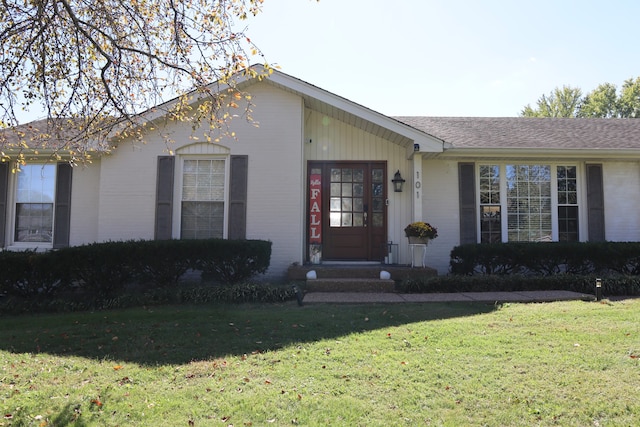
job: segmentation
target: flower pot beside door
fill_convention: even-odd
[[[428,245],[428,244],[431,239],[425,237],[411,236],[407,236],[409,241],[409,244],[419,244]]]
[[[414,244],[414,242],[412,242],[412,238],[431,240],[437,238],[438,234],[437,229],[428,223],[421,221],[414,222],[405,227],[405,235],[410,239],[410,244]],[[419,242],[415,242],[415,244],[426,244],[428,243]]]
[[[426,222],[419,221],[409,224],[404,230],[409,241],[409,245],[411,253],[411,266],[414,267],[414,248],[418,247],[422,247],[422,268],[426,267],[426,247],[430,240],[434,239],[438,236],[437,229]]]

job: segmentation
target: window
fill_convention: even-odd
[[[15,228],[14,241],[28,243],[52,243],[56,174],[56,164],[41,165],[35,164],[30,164],[21,167],[16,177],[15,214]]]
[[[576,168],[575,166],[557,166],[558,208],[558,230],[559,232],[558,241],[579,241],[578,226],[578,202]]]
[[[183,164],[181,218],[181,238],[188,239],[223,238],[224,230],[225,186],[225,160],[219,159],[202,159],[194,160],[186,159]]]
[[[479,182],[480,186],[480,237],[482,243],[494,243],[502,241],[501,222],[500,187],[500,168],[496,165],[481,166]]]
[[[498,165],[479,165],[479,210],[480,242],[487,243],[506,241],[579,241],[578,219],[579,215],[577,167],[573,165],[515,164]]]
[[[551,203],[551,167],[547,165],[506,165],[507,202],[507,232],[509,241],[552,241]]]

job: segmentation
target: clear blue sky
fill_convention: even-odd
[[[581,88],[585,93],[606,82],[621,86],[625,79],[640,77],[640,48],[638,24],[640,17],[640,0],[539,0],[535,1],[509,0],[319,0],[264,0],[263,13],[240,24],[248,26],[247,33],[262,50],[269,62],[280,66],[282,71],[386,115],[463,116],[517,116],[526,104],[534,105],[540,96],[564,85]],[[33,110],[20,116],[23,121],[33,120],[43,114]]]
[[[606,82],[621,86],[625,79],[640,76],[640,44],[638,40],[638,20],[640,16],[640,0],[542,0],[525,2],[518,0],[309,0],[264,0],[263,13],[248,21],[248,35],[263,51],[268,61],[280,65],[281,71],[387,115],[472,116],[517,116],[526,104],[534,104],[540,96],[564,85],[578,87],[587,92]]]

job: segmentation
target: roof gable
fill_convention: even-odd
[[[412,153],[414,144],[418,144],[421,152],[444,152],[445,145],[442,140],[415,127],[379,113],[361,105],[322,89],[296,78],[281,72],[274,71],[269,77],[261,80],[285,90],[301,96],[306,107],[396,143],[408,147]]]

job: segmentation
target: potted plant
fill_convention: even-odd
[[[405,234],[409,240],[409,244],[428,244],[429,241],[438,237],[437,229],[428,223],[421,221],[410,223],[404,230]]]

